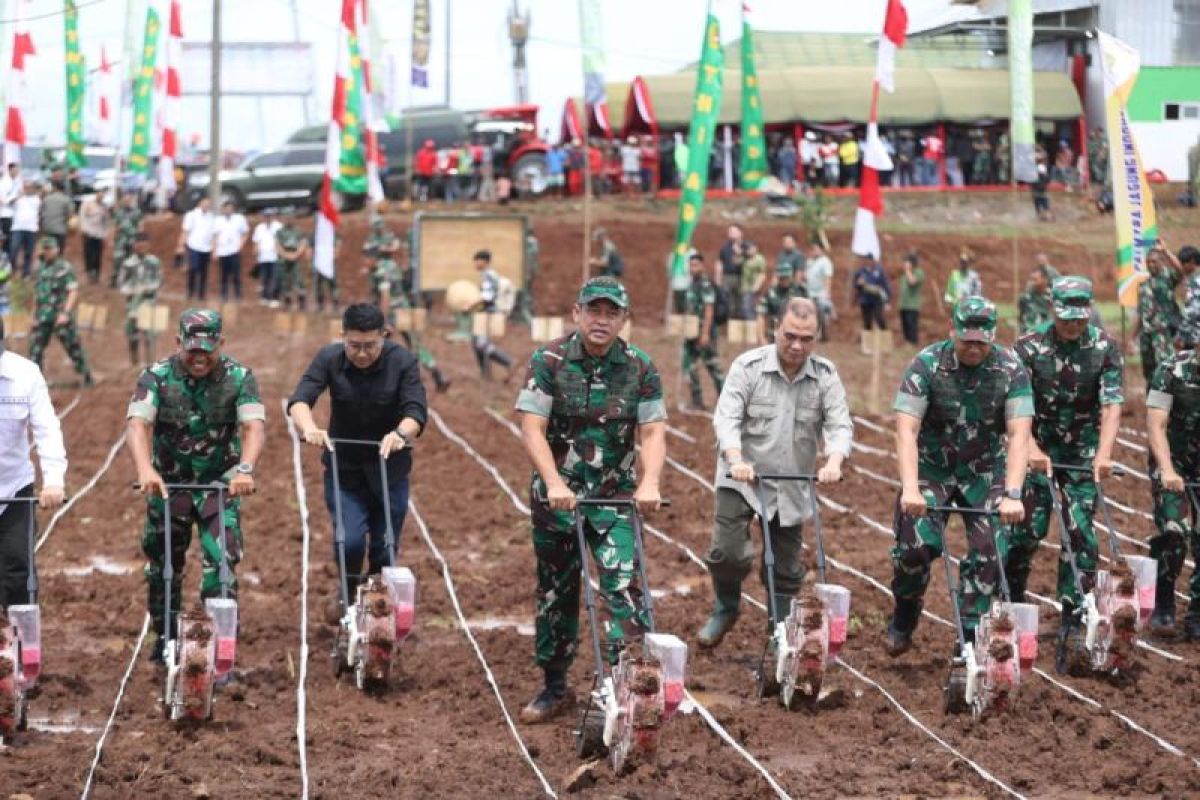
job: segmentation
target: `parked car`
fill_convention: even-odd
[[[256,210],[268,207],[291,206],[317,207],[324,171],[325,145],[289,144],[280,149],[268,150],[249,156],[236,169],[222,170],[219,174],[222,197],[232,200],[240,210]],[[190,209],[208,191],[209,177],[206,171],[188,173],[185,206]]]

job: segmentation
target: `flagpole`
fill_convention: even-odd
[[[209,179],[209,197],[212,208],[215,212],[220,206],[220,190],[219,178],[221,157],[220,150],[220,104],[221,88],[220,84],[221,68],[221,8],[222,0],[213,0],[210,90],[210,138]]]
[[[123,182],[122,177],[125,164],[122,145],[124,114],[124,92],[128,76],[129,58],[129,50],[127,45],[131,35],[132,19],[130,7],[133,0],[125,0],[125,16],[126,20],[124,38],[122,45],[125,57],[119,60],[116,101],[114,110],[113,130],[115,154],[114,163],[114,204],[122,195]]]

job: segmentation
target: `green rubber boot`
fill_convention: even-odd
[[[713,611],[708,619],[697,635],[698,643],[702,648],[710,649],[718,646],[725,636],[733,627],[739,615],[740,597],[740,582],[735,582],[713,578],[713,584],[715,599]]]

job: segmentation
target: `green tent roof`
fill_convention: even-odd
[[[921,124],[941,121],[971,123],[985,119],[1008,119],[1011,106],[1008,71],[1003,70],[897,67],[895,94],[880,93],[879,120],[884,125]],[[759,69],[765,123],[808,122],[867,122],[875,65],[866,66],[798,67],[783,69]],[[695,84],[694,72],[654,76],[643,76],[660,128],[686,128],[690,121]],[[1064,72],[1034,72],[1035,116],[1040,119],[1072,119],[1082,115],[1081,104],[1073,84]],[[726,70],[719,122],[736,124],[740,119],[740,73]]]

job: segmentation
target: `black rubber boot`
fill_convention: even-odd
[[[702,393],[700,389],[694,389],[691,394],[691,402],[690,407],[694,410],[705,410]]]
[[[1062,604],[1060,627],[1057,638],[1056,646],[1055,667],[1057,673],[1061,675],[1067,673],[1069,668],[1069,642],[1073,631],[1081,623],[1076,615],[1074,606],[1064,600]]]
[[[445,393],[451,385],[451,381],[445,377],[440,368],[435,367],[430,370],[435,384],[435,388],[438,393]]]
[[[545,722],[557,716],[572,706],[575,700],[566,685],[566,670],[545,668],[544,673],[544,687],[520,713],[520,721],[525,724],[537,724]]]
[[[921,601],[909,599],[897,599],[895,609],[887,631],[885,643],[885,650],[890,657],[898,657],[912,648],[912,635],[919,621],[922,605]]]
[[[713,610],[708,619],[697,635],[698,644],[702,648],[716,648],[733,627],[739,615],[740,599],[740,582],[721,580],[714,577],[712,582],[715,597]]]
[[[1190,642],[1200,641],[1200,616],[1189,614],[1184,619],[1183,628],[1185,639]]]
[[[1154,608],[1150,618],[1150,630],[1157,635],[1171,635],[1175,634],[1176,616],[1176,608],[1173,583],[1160,578],[1157,582]]]

